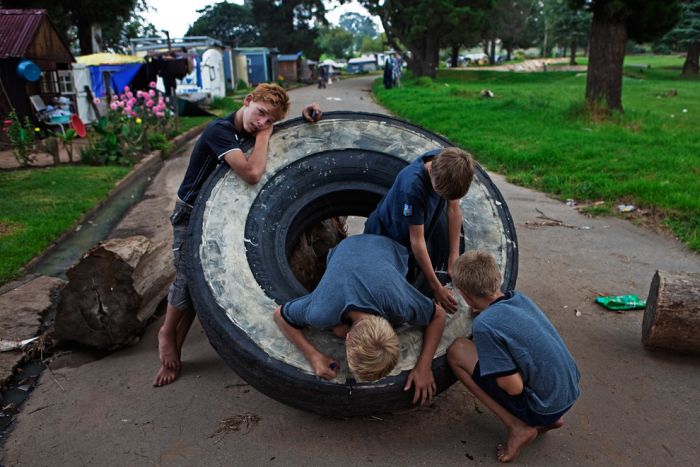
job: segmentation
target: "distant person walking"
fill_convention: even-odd
[[[392,60],[392,75],[393,83],[395,87],[401,87],[401,80],[403,61],[400,56],[398,56]]]
[[[393,82],[393,71],[392,62],[391,58],[387,58],[384,65],[383,81],[386,89],[391,89]]]
[[[319,69],[318,88],[321,89],[325,89],[327,84],[329,72],[329,67],[325,66],[320,66]]]

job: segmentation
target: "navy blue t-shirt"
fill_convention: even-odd
[[[344,322],[346,313],[351,310],[366,312],[386,318],[395,328],[404,323],[422,326],[427,326],[434,316],[434,303],[418,291],[405,278],[407,270],[408,252],[404,247],[386,237],[366,234],[351,236],[345,239],[329,252],[327,259],[327,268],[320,282],[312,293],[295,299],[283,305],[281,311],[282,317],[291,325],[298,328],[306,326],[324,329],[329,329]]]
[[[498,376],[511,374],[516,370],[521,374],[525,385],[524,392],[529,407],[535,412],[542,415],[554,414],[568,409],[577,399],[580,393],[579,384],[580,374],[574,359],[553,325],[537,305],[526,296],[516,291],[506,293],[505,297],[493,303],[474,318],[472,329],[474,341],[476,345],[481,376],[493,375]]]
[[[438,149],[425,153],[399,172],[392,186],[368,218],[365,224],[364,233],[387,236],[411,250],[409,229],[409,225],[424,225],[425,238],[429,238],[440,217],[444,213],[446,203],[445,199],[435,192],[432,183],[424,165],[427,160],[439,153],[442,149]]]
[[[234,122],[235,112],[226,117],[217,119],[208,125],[196,143],[191,154],[189,164],[185,175],[177,194],[180,199],[189,205],[193,206],[201,188],[208,177],[214,170],[218,164],[222,162],[225,154],[234,149],[240,149],[244,140],[252,136],[245,132],[239,132],[235,129]]]

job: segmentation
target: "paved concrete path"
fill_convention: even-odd
[[[157,366],[156,333],[158,324],[153,324],[139,344],[94,362],[77,353],[57,360],[26,403],[4,445],[1,463],[5,465],[340,465],[455,465],[469,463],[495,463],[494,446],[506,436],[500,424],[458,384],[436,398],[432,405],[397,414],[349,420],[328,419],[292,409],[258,393],[224,365],[208,343],[200,327],[195,325],[184,348],[184,372],[177,383],[155,390],[150,385]],[[540,193],[507,184],[502,177],[492,175],[513,213],[519,239],[520,267],[517,287],[538,301],[558,328],[577,359],[582,373],[582,397],[566,418],[566,427],[540,437],[520,455],[519,462],[532,465],[696,465],[700,424],[696,419],[700,402],[700,359],[645,352],[640,343],[642,313],[610,314],[592,303],[597,294],[637,293],[645,297],[655,269],[700,271],[700,259],[676,242],[620,219],[585,217],[573,209]],[[316,99],[327,110],[380,111],[368,93],[372,77],[338,82],[324,90],[306,88],[292,91],[294,106],[290,116],[300,115],[300,104]],[[187,164],[185,156],[168,162],[153,184],[174,190]],[[536,227],[538,210],[573,227]]]

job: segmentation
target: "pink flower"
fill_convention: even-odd
[[[137,103],[137,99],[132,97],[127,102],[131,107]]]
[[[120,94],[119,97],[120,100],[124,100],[125,98],[125,94]]]
[[[165,97],[165,101],[167,104],[170,100],[169,97]]]
[[[161,118],[165,116],[166,115],[162,112],[156,112],[156,116],[159,118]]]
[[[124,108],[125,107],[125,103],[124,101],[121,101],[117,102],[117,104],[120,108]]]
[[[127,98],[132,99],[134,96],[134,94],[130,91],[126,93]]]
[[[98,105],[102,102],[101,101],[100,99],[96,97],[96,98],[93,99],[93,103],[96,105]]]
[[[155,88],[156,87],[156,83],[155,81],[151,81],[149,84],[150,89],[151,88]]]
[[[152,89],[148,91],[149,96],[154,97],[156,94],[154,90]]]
[[[112,102],[110,105],[110,108],[113,110],[117,110],[118,106],[116,102]]]
[[[118,100],[118,96],[117,95],[113,95],[111,99],[113,101],[114,101]]]
[[[127,93],[130,91],[130,87],[129,86],[125,86],[124,88],[124,92]]]
[[[142,90],[138,90],[136,96],[139,98],[143,98],[144,96],[144,92]]]
[[[153,107],[154,103],[155,102],[151,99],[150,99],[146,102],[146,106],[150,108],[151,107]]]

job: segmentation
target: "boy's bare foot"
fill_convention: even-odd
[[[537,430],[539,434],[541,434],[551,430],[557,429],[561,428],[564,424],[564,422],[563,417],[562,417],[554,423],[548,426],[544,427],[538,427]]]
[[[163,367],[175,371],[179,370],[180,366],[180,358],[177,346],[176,334],[166,332],[162,326],[158,333],[158,345],[160,361]]]
[[[520,450],[535,439],[538,434],[538,429],[528,426],[523,427],[525,428],[519,428],[509,431],[508,440],[505,446],[501,444],[497,445],[497,457],[500,462],[509,462],[516,458]]]
[[[161,366],[153,382],[153,387],[160,387],[171,383],[175,381],[179,376],[180,370],[173,370],[161,365]]]

